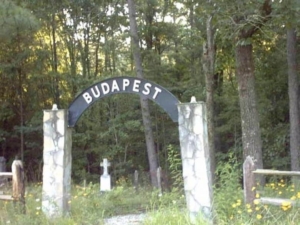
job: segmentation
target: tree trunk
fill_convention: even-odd
[[[288,73],[288,83],[289,105],[290,127],[290,143],[291,165],[291,170],[296,171],[300,170],[299,160],[300,140],[300,131],[299,126],[300,122],[299,113],[298,96],[299,90],[297,72],[297,64],[296,51],[297,47],[296,40],[296,31],[293,29],[289,29],[287,32],[287,51]]]
[[[54,103],[58,105],[58,107],[60,107],[59,92],[59,82],[58,73],[58,64],[57,51],[56,34],[56,28],[55,13],[52,13],[52,22],[51,26],[52,32],[53,56],[53,63],[52,70],[53,70],[55,75],[54,80]]]
[[[236,69],[238,84],[239,97],[241,116],[242,135],[243,151],[244,161],[248,155],[254,158],[257,168],[259,169],[263,168],[262,153],[262,144],[260,127],[256,99],[255,87],[254,64],[252,54],[252,44],[246,45],[236,45]]]
[[[141,97],[140,102],[142,111],[142,115],[145,132],[145,136],[147,148],[148,159],[150,170],[151,182],[153,187],[158,187],[156,172],[158,165],[157,155],[155,149],[153,133],[148,102],[146,98]],[[142,63],[141,55],[139,47],[139,41],[138,37],[137,26],[135,16],[135,6],[133,0],[128,0],[128,4],[130,24],[130,30],[132,42],[133,50],[133,54],[137,75],[138,78],[143,78],[143,74]]]
[[[265,22],[269,20],[272,9],[270,4],[270,0],[265,0],[260,9],[261,19],[257,23],[251,24],[248,22],[247,26],[244,25],[248,17],[247,15],[240,17],[236,17],[235,20],[237,32],[235,53],[236,55],[236,72],[238,84],[239,99],[240,105],[241,119],[242,135],[243,153],[244,161],[248,155],[249,156],[253,157],[257,169],[263,169],[262,144],[259,117],[257,106],[255,88],[254,62],[253,57],[253,50],[252,43],[247,43],[256,32],[263,26]],[[264,186],[264,176],[259,176],[260,184]]]
[[[209,146],[211,166],[211,174],[214,181],[214,174],[216,165],[215,164],[215,146],[214,142],[215,140],[215,136],[214,115],[215,117],[214,108],[214,77],[215,55],[214,32],[211,21],[213,16],[209,15],[206,25],[207,42],[205,44],[203,51],[203,67],[205,75],[206,95],[207,120],[208,130]]]

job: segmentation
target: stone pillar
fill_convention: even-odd
[[[190,213],[190,217],[193,223],[199,214],[210,222],[212,222],[212,175],[210,169],[210,164],[208,138],[207,128],[206,111],[205,103],[201,102],[196,102],[194,98],[193,103],[179,103],[178,108],[179,116],[178,120],[182,162],[183,168],[184,187],[187,206]]]
[[[43,170],[43,182],[42,205],[42,210],[48,218],[60,217],[69,212],[69,202],[71,195],[71,147],[72,143],[71,128],[68,128],[67,110],[57,110],[54,104],[53,110],[44,110],[43,128],[44,132],[44,144],[43,159],[44,163]]]

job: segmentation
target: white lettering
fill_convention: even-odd
[[[91,88],[92,93],[95,98],[98,98],[100,96],[100,92],[98,86],[93,86],[95,87],[93,88]],[[96,94],[94,89],[95,88],[97,93]]]
[[[103,83],[101,84],[102,90],[102,92],[104,95],[110,92],[110,88],[108,84],[107,83]]]
[[[146,83],[144,86],[144,90],[141,92],[145,95],[149,95],[150,93],[150,89],[152,85],[150,83]]]
[[[86,92],[82,95],[86,102],[88,104],[92,102],[92,96],[87,92]]]
[[[141,81],[139,80],[134,80],[133,89],[131,89],[135,92],[139,92],[139,86]]]
[[[112,84],[112,88],[111,92],[114,92],[115,90],[120,91],[118,84],[116,81],[117,80],[113,80]]]
[[[159,93],[163,90],[159,89],[161,88],[155,87],[155,92],[153,96],[153,99],[157,99],[156,98],[158,94]]]
[[[123,91],[125,91],[126,87],[128,87],[130,85],[130,81],[128,79],[124,79],[123,82]]]

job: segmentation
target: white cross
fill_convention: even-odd
[[[110,166],[110,162],[108,162],[108,161],[105,157],[103,160],[103,163],[100,163],[100,166],[103,167],[104,171],[103,170],[103,175],[108,175],[108,167]]]

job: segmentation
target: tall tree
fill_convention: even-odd
[[[215,116],[214,105],[214,94],[215,90],[214,86],[215,86],[214,82],[215,64],[215,41],[214,36],[215,30],[212,24],[213,14],[207,15],[206,28],[206,42],[204,43],[203,54],[203,68],[205,76],[206,97],[207,119],[208,126],[209,148],[210,152],[211,170],[214,179],[214,173],[216,165],[215,164],[215,129],[214,120]]]
[[[52,12],[51,19],[52,17],[51,26],[51,32],[52,40],[51,38],[52,43],[52,47],[53,49],[52,54],[53,52],[52,60],[53,60],[52,64],[52,68],[54,76],[54,90],[54,102],[60,107],[59,92],[59,88],[58,69],[58,57],[57,50],[56,31],[57,27],[56,22],[56,16],[55,12]]]
[[[263,168],[262,145],[261,133],[255,88],[255,77],[254,68],[255,70],[253,55],[252,37],[265,22],[269,18],[271,11],[270,1],[266,0],[262,6],[260,6],[260,14],[257,20],[251,14],[247,14],[235,16],[234,21],[237,27],[236,46],[235,52],[236,58],[236,73],[238,84],[239,100],[240,104],[242,132],[243,154],[245,159],[249,155],[253,157],[256,161],[257,168]]]
[[[29,10],[24,9],[14,4],[13,2],[4,0],[2,3],[0,9],[0,21],[1,25],[0,46],[0,68],[1,82],[7,83],[1,87],[0,98],[1,105],[8,102],[7,106],[12,112],[12,117],[18,117],[19,124],[13,124],[13,129],[20,128],[17,130],[20,134],[20,145],[16,148],[20,149],[19,155],[23,161],[24,159],[25,144],[24,137],[24,133],[25,113],[27,106],[26,96],[28,93],[29,86],[28,81],[29,71],[33,63],[32,60],[33,56],[32,47],[32,39],[39,26],[39,25],[35,17],[31,14]]]
[[[287,30],[287,52],[288,74],[288,83],[289,105],[290,127],[290,143],[291,165],[291,170],[297,171],[300,170],[299,160],[300,142],[300,125],[299,102],[299,86],[297,70],[297,39],[296,30],[292,28]]]
[[[153,132],[151,124],[150,112],[147,98],[141,97],[140,102],[142,111],[142,115],[145,133],[146,142],[147,148],[148,160],[150,169],[150,173],[152,186],[157,187],[158,183],[156,175],[156,171],[158,167],[158,161],[154,141]],[[136,14],[135,5],[133,0],[128,0],[129,17],[130,23],[130,29],[132,44],[134,60],[137,74],[137,77],[143,78],[142,59],[139,44],[139,40],[137,28],[136,18]]]

